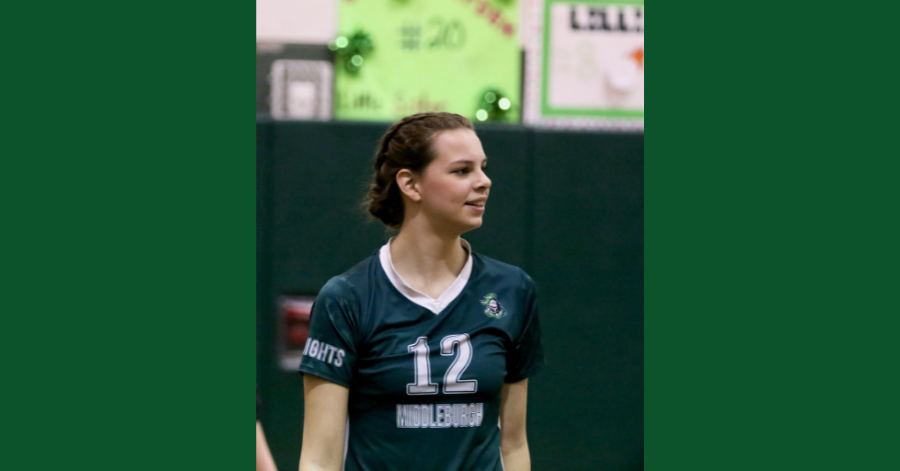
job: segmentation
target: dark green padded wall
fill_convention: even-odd
[[[270,264],[269,223],[271,219],[268,210],[271,206],[270,199],[271,195],[270,174],[269,168],[271,161],[270,137],[271,127],[267,122],[258,122],[256,128],[257,147],[256,172],[257,195],[256,208],[257,242],[256,249],[257,271],[257,326],[256,330],[257,348],[257,385],[262,378],[261,365],[265,364],[263,358],[267,359],[264,347],[272,342],[268,331],[269,323],[265,321],[270,317],[268,313],[269,298],[267,290],[270,285]]]
[[[642,468],[643,434],[643,135],[560,132],[535,133],[534,248],[532,274],[538,285],[548,365],[538,386],[530,391],[529,429],[535,469],[598,470],[630,470]],[[557,460],[566,456],[566,465],[560,469]]]
[[[643,405],[642,359],[643,135],[533,131],[522,127],[480,125],[477,129],[489,159],[488,173],[494,182],[483,228],[464,235],[480,253],[526,268],[538,282],[549,368],[530,382],[529,435],[535,469],[560,469],[560,460],[566,459],[565,469],[635,470],[641,465]],[[364,193],[375,145],[388,124],[356,123],[275,122],[262,120],[257,125],[258,155],[258,381],[265,403],[262,420],[279,469],[296,469],[302,433],[302,378],[297,374],[279,371],[276,360],[275,321],[277,296],[288,293],[314,295],[329,278],[342,272],[381,246],[389,235],[379,224],[370,222],[355,206]]]

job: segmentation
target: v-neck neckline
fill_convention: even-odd
[[[471,275],[473,262],[473,257],[470,244],[465,239],[460,239],[463,247],[467,250],[468,256],[465,265],[453,283],[445,289],[443,293],[437,298],[433,298],[412,288],[399,274],[394,268],[390,252],[390,244],[394,239],[393,237],[379,250],[379,256],[382,268],[391,283],[401,294],[412,302],[428,310],[437,316],[458,297],[465,287]]]

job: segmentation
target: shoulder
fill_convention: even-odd
[[[530,292],[535,291],[535,281],[524,270],[514,265],[505,263],[475,252],[473,252],[476,262],[480,264],[480,269],[483,275],[493,278],[501,279],[508,283],[514,283],[517,288]]]
[[[379,263],[377,256],[372,255],[363,260],[345,272],[329,279],[319,292],[318,297],[323,298],[334,299],[353,300],[354,302],[361,297],[361,292],[369,285],[369,281],[372,276],[372,270],[381,266],[374,266]]]

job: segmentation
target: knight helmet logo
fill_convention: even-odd
[[[484,298],[481,302],[482,305],[486,306],[486,310],[484,312],[487,316],[492,317],[498,319],[503,317],[507,315],[507,311],[502,307],[497,299],[497,294],[491,293],[484,297]]]

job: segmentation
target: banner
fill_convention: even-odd
[[[529,124],[578,128],[643,129],[644,109],[644,0],[537,0],[532,3],[531,19],[541,33],[534,35],[527,58],[526,85],[527,107],[525,121]]]
[[[341,0],[339,10],[339,47],[351,48],[354,41],[369,41],[362,53],[343,58],[339,55],[335,63],[334,118],[349,120],[392,121],[414,113],[428,111],[447,111],[460,114],[477,122],[486,120],[519,121],[521,112],[521,55],[519,46],[518,7],[514,0]],[[485,96],[494,108],[504,97],[502,113],[486,113]]]

